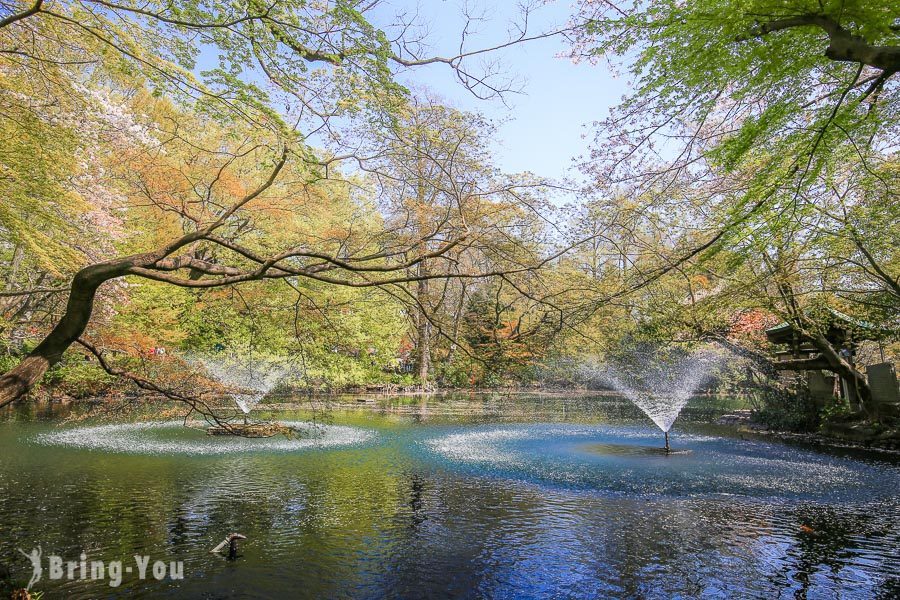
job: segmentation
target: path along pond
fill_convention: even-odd
[[[695,398],[672,429],[672,455],[663,455],[661,432],[626,401],[609,397],[467,395],[463,397],[381,397],[364,403],[346,397],[324,412],[262,404],[259,416],[300,425],[315,417],[320,424],[307,436],[258,440],[216,437],[147,415],[125,422],[64,422],[61,409],[9,412],[0,427],[0,532],[0,573],[10,582],[28,583],[32,564],[16,549],[42,548],[44,572],[32,589],[46,591],[46,597],[245,598],[310,597],[628,597],[891,598],[900,596],[900,465],[894,455],[780,443],[705,424],[735,405],[726,399]],[[113,588],[109,578],[50,579],[49,555],[79,562],[82,552],[89,561],[134,563],[134,555],[165,561],[183,561],[183,579],[139,579],[136,567]],[[232,531],[246,535],[237,560],[229,561],[208,551]]]

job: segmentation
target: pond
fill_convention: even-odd
[[[900,465],[893,454],[789,445],[706,423],[736,403],[714,398],[694,398],[672,430],[673,455],[663,454],[661,432],[628,403],[610,396],[470,395],[465,396],[345,398],[312,413],[300,403],[261,406],[265,417],[299,423],[314,418],[321,424],[312,436],[261,440],[217,438],[145,415],[123,423],[65,422],[62,409],[12,411],[0,426],[1,564],[7,578],[24,585],[32,574],[30,561],[18,551],[41,547],[44,572],[32,589],[45,591],[45,598],[142,597],[146,598],[419,597],[635,597],[891,598],[900,595]],[[183,578],[139,578],[134,555],[165,562],[182,561]],[[85,579],[51,578],[50,555],[78,563],[83,553],[88,566]],[[232,531],[246,535],[235,561],[209,551]],[[108,570],[91,579],[90,561],[120,562],[134,571],[114,580]]]

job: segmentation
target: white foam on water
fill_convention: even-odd
[[[498,445],[508,441],[526,439],[531,435],[527,429],[509,429],[505,428],[475,431],[453,434],[427,441],[426,445],[434,451],[452,460],[470,463],[514,464],[520,463],[520,458],[516,453],[501,449]]]
[[[837,493],[857,493],[873,483],[864,466],[849,460],[835,458],[775,445],[754,443],[700,434],[678,435],[679,446],[685,444],[684,458],[662,459],[661,453],[632,453],[611,452],[605,462],[597,462],[593,453],[584,451],[584,443],[610,444],[638,450],[653,447],[646,442],[659,439],[652,429],[623,426],[586,426],[547,425],[512,427],[508,426],[480,427],[460,431],[423,441],[429,450],[453,462],[478,468],[501,468],[513,478],[580,485],[615,492],[635,492],[652,494],[685,493],[729,493],[741,495],[814,495]]]
[[[113,452],[137,454],[166,454],[221,455],[251,452],[289,452],[359,445],[373,440],[377,434],[370,430],[347,426],[314,424],[309,422],[285,421],[280,423],[310,434],[292,437],[276,436],[268,438],[248,438],[233,436],[206,436],[199,433],[197,439],[167,439],[158,433],[183,431],[186,427],[180,422],[150,422],[86,426],[39,434],[33,440],[41,444]]]
[[[530,439],[537,440],[563,440],[573,438],[587,437],[601,441],[611,436],[637,440],[657,440],[659,436],[650,430],[613,427],[579,426],[552,426],[537,428],[524,427],[516,428],[506,427],[474,430],[451,434],[425,441],[425,445],[433,451],[451,460],[467,463],[518,466],[534,463],[539,457],[526,455],[502,446],[507,442]],[[715,441],[713,437],[694,434],[679,435],[679,440],[701,443]]]

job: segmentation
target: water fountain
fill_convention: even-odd
[[[593,364],[583,364],[580,369],[583,379],[613,388],[631,401],[647,415],[664,433],[664,452],[670,454],[669,432],[681,411],[700,386],[712,376],[723,360],[722,356],[710,350],[703,350],[674,357],[662,357],[659,353],[644,350],[618,361]]]
[[[206,432],[210,435],[238,435],[246,437],[270,437],[277,434],[293,435],[297,433],[281,424],[265,422],[251,422],[249,416],[252,409],[273,389],[291,373],[291,369],[284,360],[255,357],[248,353],[239,356],[217,357],[204,356],[195,358],[215,381],[227,388],[236,405],[243,414],[243,423],[234,423],[224,422],[208,427]]]
[[[215,416],[215,425],[209,425],[209,416],[204,419],[126,422],[74,427],[51,432],[36,438],[39,443],[127,454],[231,455],[243,453],[281,453],[351,446],[366,443],[378,437],[372,431],[352,426],[335,425],[314,419],[302,421],[288,420],[266,421],[250,419],[251,413],[264,397],[295,372],[287,359],[245,354],[239,355],[189,355],[183,358],[204,371],[207,378],[222,386],[219,392],[233,400],[237,410],[232,415],[225,411]]]
[[[422,443],[422,456],[438,461],[441,467],[471,474],[552,486],[594,490],[615,495],[653,496],[658,495],[691,496],[706,494],[720,494],[768,497],[815,497],[837,493],[838,489],[853,495],[867,489],[894,495],[866,465],[801,448],[758,440],[750,441],[734,436],[684,432],[678,436],[678,448],[667,455],[653,441],[659,437],[651,428],[633,424],[605,423],[600,424],[555,422],[551,423],[528,423],[464,424],[449,430],[434,433]],[[671,462],[675,456],[683,458],[675,464]],[[894,476],[900,477],[900,470],[893,469]]]

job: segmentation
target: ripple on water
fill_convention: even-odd
[[[451,459],[464,462],[483,463],[501,463],[514,464],[521,461],[515,452],[500,449],[499,443],[507,441],[527,438],[528,432],[524,430],[502,429],[491,430],[453,434],[445,437],[429,441],[428,445],[436,451]]]
[[[281,423],[306,433],[293,437],[248,438],[221,436],[208,436],[204,430],[186,427],[180,422],[150,422],[88,426],[61,430],[37,435],[34,439],[39,444],[136,454],[172,454],[217,455],[252,452],[290,452],[358,445],[371,441],[376,435],[373,431],[349,426],[316,424],[308,422],[286,421]]]
[[[864,461],[818,453],[784,445],[680,433],[671,441],[675,452],[668,455],[660,448],[658,432],[647,428],[604,426],[527,425],[470,428],[425,441],[425,446],[452,466],[516,479],[596,490],[612,493],[659,495],[726,494],[762,496],[857,498],[890,497],[900,486],[900,469],[886,465],[875,466]]]

